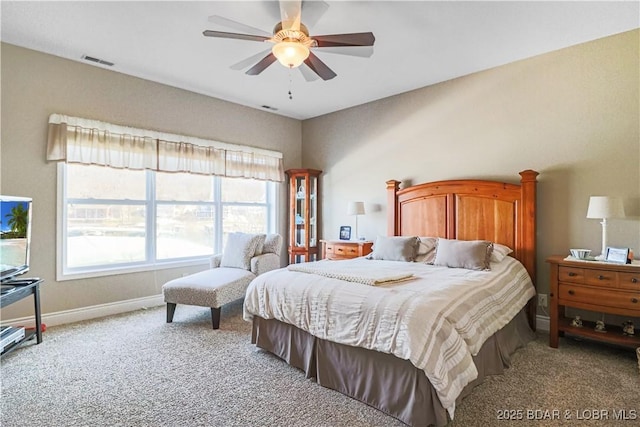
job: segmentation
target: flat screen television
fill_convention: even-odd
[[[18,275],[24,274],[29,270],[32,216],[32,198],[0,195],[0,281],[6,281]]]

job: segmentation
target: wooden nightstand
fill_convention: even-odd
[[[322,249],[321,256],[324,259],[334,260],[349,259],[367,255],[372,252],[373,241],[357,241],[335,240],[320,240]]]
[[[567,261],[564,256],[552,256],[546,260],[551,264],[550,289],[550,347],[557,348],[560,335],[565,333],[628,347],[640,347],[640,331],[636,330],[636,336],[623,335],[621,326],[606,324],[607,333],[594,331],[594,322],[583,321],[583,327],[571,326],[571,319],[565,317],[564,307],[572,307],[600,313],[611,314],[640,318],[640,266],[584,261]]]

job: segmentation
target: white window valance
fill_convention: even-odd
[[[167,172],[187,172],[200,174],[247,178],[283,182],[284,178],[283,156],[280,152],[180,135],[122,126],[104,122],[56,114],[49,116],[48,133],[47,160],[108,166],[117,168],[140,169],[148,169]]]

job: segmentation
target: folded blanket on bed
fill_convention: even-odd
[[[290,271],[294,271],[319,275],[326,277],[373,286],[401,282],[413,278],[413,273],[399,272],[395,269],[383,268],[379,267],[374,269],[371,265],[356,266],[352,265],[340,268],[338,263],[331,261],[319,261],[299,264],[292,264],[287,267]]]

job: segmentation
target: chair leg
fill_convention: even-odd
[[[212,325],[214,330],[219,329],[220,321],[221,308],[220,307],[216,308],[212,307],[211,309]]]
[[[166,320],[167,323],[172,323],[172,322],[176,307],[177,304],[173,303],[167,303],[167,307]]]

